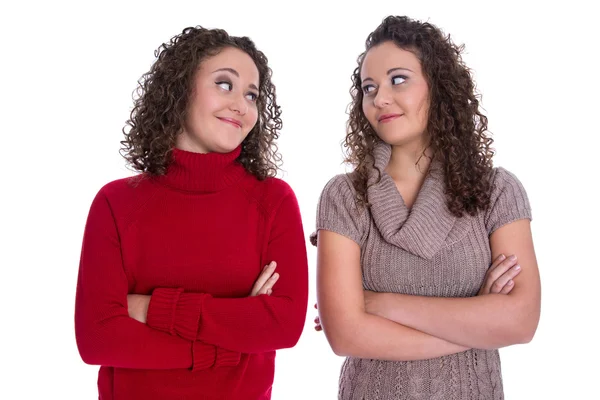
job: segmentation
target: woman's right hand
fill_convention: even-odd
[[[279,274],[274,272],[277,265],[275,261],[273,261],[265,266],[262,271],[255,283],[249,296],[257,296],[262,294],[271,295],[273,286],[277,281],[279,277]]]
[[[507,257],[502,254],[500,254],[494,261],[488,270],[483,284],[478,293],[478,295],[494,294],[508,294],[514,287],[514,278],[522,271],[515,255]]]

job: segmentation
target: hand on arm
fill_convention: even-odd
[[[272,262],[265,266],[256,281],[249,296],[257,296],[262,294],[269,295],[272,293],[272,288],[279,278],[279,274],[274,272],[276,267],[276,262]],[[151,299],[151,295],[128,294],[127,297],[128,313],[130,317],[144,324],[147,322],[147,315],[149,306]]]
[[[514,283],[513,278],[517,276],[520,271],[520,267],[517,262],[516,256],[506,257],[501,253],[494,261],[488,270],[484,281],[477,295],[484,295],[492,293],[501,294],[508,294],[514,287]],[[364,294],[365,298],[365,309],[370,314],[377,315],[395,322],[395,311],[400,305],[394,299],[393,293],[384,293],[365,290]],[[316,332],[323,330],[318,315],[314,320]],[[319,307],[314,304],[315,310]]]
[[[308,291],[308,268],[304,235],[299,209],[293,191],[289,190],[280,202],[279,206],[272,206],[277,211],[270,217],[265,258],[271,260],[277,260],[278,273],[273,274],[259,289],[256,296],[241,298],[216,298],[204,293],[186,293],[179,289],[154,289],[148,312],[148,324],[153,327],[190,340],[196,340],[217,345],[230,350],[243,353],[260,353],[294,346],[300,337],[304,324]],[[269,287],[276,279],[278,285]]]
[[[399,323],[440,338],[466,346],[485,349],[493,349],[519,343],[528,343],[534,335],[539,320],[540,306],[540,282],[531,233],[529,220],[521,219],[497,229],[490,237],[490,245],[494,260],[502,254],[514,254],[518,260],[519,269],[509,266],[517,260],[506,259],[489,271],[485,283],[477,296],[470,298],[445,298],[389,294],[375,295],[377,303],[383,298],[386,305],[372,307],[377,314],[381,313],[378,308],[385,309],[386,316]],[[506,287],[511,279],[515,286]]]

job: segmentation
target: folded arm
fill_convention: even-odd
[[[270,295],[264,294],[252,297],[236,298],[217,298],[201,293],[187,293],[180,289],[158,289],[153,292],[148,313],[148,324],[157,329],[191,340],[199,340],[244,353],[256,353],[291,347],[297,343],[304,326],[306,314],[308,291],[308,267],[303,227],[296,198],[291,190],[284,198],[272,218],[268,244],[266,253],[267,261],[276,261],[279,278]]]
[[[536,330],[540,314],[540,279],[533,244],[529,220],[522,219],[503,226],[490,235],[490,243],[493,259],[500,254],[513,254],[517,256],[522,271],[514,278],[514,288],[507,294],[491,294],[468,298],[445,298],[386,293],[383,301],[386,303],[386,317],[398,323],[440,338],[472,348],[493,349],[510,345],[530,342]]]

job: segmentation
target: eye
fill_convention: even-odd
[[[406,76],[399,75],[397,76],[392,77],[392,84],[395,85],[401,84],[405,82],[407,78]]]
[[[374,91],[375,90],[375,86],[371,84],[361,87],[364,94],[368,94]]]
[[[218,84],[216,85],[222,88],[223,90],[230,91],[232,90],[232,85],[230,82],[226,81],[219,81],[214,83]]]
[[[246,96],[246,98],[252,102],[256,102],[258,98],[258,96],[257,94],[253,92],[249,92]]]

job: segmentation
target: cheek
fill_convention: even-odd
[[[374,121],[375,109],[370,101],[366,99],[364,99],[362,103],[362,111],[364,115],[367,119],[371,125],[374,125]]]
[[[258,109],[255,107],[250,107],[246,115],[246,123],[249,127],[248,132],[255,126],[258,120]]]
[[[426,124],[428,120],[429,108],[429,101],[427,97],[425,97],[421,102],[418,107],[418,112],[419,118],[423,124]]]

